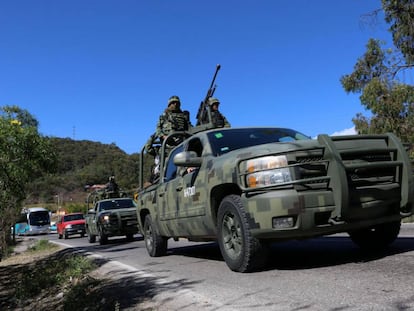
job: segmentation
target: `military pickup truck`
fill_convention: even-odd
[[[266,263],[270,243],[285,240],[302,239],[344,232],[348,233],[353,242],[363,248],[384,248],[394,241],[399,234],[402,218],[410,216],[413,208],[414,188],[411,164],[405,149],[397,137],[393,134],[336,136],[320,135],[314,140],[294,130],[285,128],[249,127],[245,128],[220,128],[191,133],[173,133],[163,143],[161,148],[160,179],[154,184],[144,186],[145,161],[150,161],[143,148],[141,155],[141,188],[138,193],[137,206],[138,220],[149,256],[161,256],[166,254],[168,239],[186,238],[192,241],[217,241],[226,264],[232,271],[245,272],[261,269]],[[164,151],[169,140],[178,135],[186,139],[168,153]]]
[[[128,240],[132,240],[134,234],[138,232],[138,224],[137,220],[136,207],[133,199],[124,197],[122,198],[113,198],[101,200],[95,202],[93,208],[89,210],[85,217],[86,225],[86,233],[88,237],[88,241],[93,244],[96,240],[98,235],[100,244],[106,244],[108,241],[108,237],[119,236],[125,235]]]

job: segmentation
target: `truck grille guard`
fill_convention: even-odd
[[[120,225],[123,227],[127,227],[136,225],[137,223],[137,219],[136,212],[134,209],[133,211],[127,212],[118,213],[118,212],[111,213],[109,220],[110,223],[116,225],[114,224]]]
[[[336,207],[331,216],[333,219],[348,220],[351,214],[350,210],[355,208],[368,209],[372,206],[394,206],[399,209],[402,217],[410,216],[412,212],[413,188],[413,178],[411,164],[405,149],[394,134],[388,133],[383,135],[363,135],[337,136],[319,135],[317,139],[321,146],[314,148],[302,148],[283,153],[288,158],[288,166],[293,173],[293,181],[262,187],[241,189],[248,195],[252,195],[266,191],[288,188],[293,188],[300,193],[305,193],[311,191],[332,191]]]

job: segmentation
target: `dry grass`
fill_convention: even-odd
[[[73,253],[70,249],[63,249],[56,245],[46,242],[47,246],[40,246],[34,241],[27,251],[9,257],[0,262],[0,310],[41,310],[45,311],[54,310],[154,310],[154,307],[145,307],[150,300],[146,295],[146,291],[141,289],[146,285],[145,281],[140,283],[132,279],[109,279],[104,277],[102,273],[97,272],[102,262],[94,261],[80,254]]]

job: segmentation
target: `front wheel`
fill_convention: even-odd
[[[163,256],[167,253],[168,238],[160,236],[157,232],[155,225],[152,220],[151,215],[147,214],[145,218],[144,227],[144,239],[146,247],[148,252],[151,257],[156,257]]]
[[[263,267],[266,263],[268,256],[268,245],[259,240],[251,235],[249,222],[247,218],[247,214],[241,202],[240,196],[234,195],[229,195],[224,198],[219,207],[218,214],[218,241],[223,258],[230,269],[237,272],[249,272]]]
[[[104,245],[108,243],[108,236],[105,234],[103,229],[101,227],[99,230],[99,241],[100,245]]]
[[[89,243],[95,243],[96,241],[96,236],[90,233],[89,229],[87,227],[86,231],[86,235],[87,233]]]
[[[350,237],[352,241],[360,247],[364,249],[381,249],[385,248],[390,244],[395,241],[400,231],[401,225],[401,221],[395,221],[395,222],[380,224],[370,228],[366,228],[353,231],[349,232]]]

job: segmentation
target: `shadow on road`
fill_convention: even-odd
[[[368,262],[394,255],[412,251],[414,250],[414,238],[408,237],[400,237],[386,249],[381,251],[369,251],[361,249],[353,243],[349,237],[345,236],[329,236],[306,240],[272,243],[268,263],[264,270],[287,270],[310,269],[321,267],[326,267],[350,263]],[[205,259],[209,260],[224,261],[221,255],[219,247],[217,243],[202,243],[204,244],[169,249],[169,255],[174,255]]]

